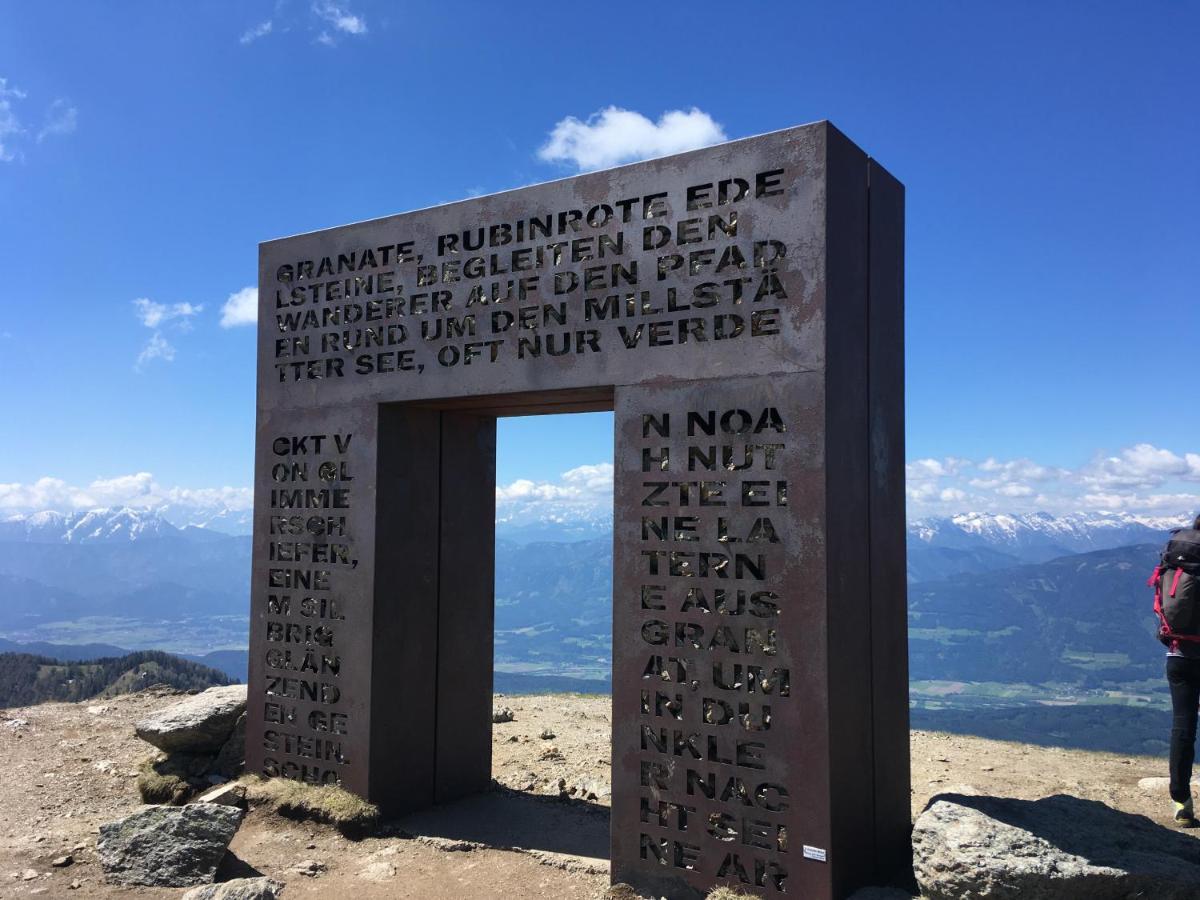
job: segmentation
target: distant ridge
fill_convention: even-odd
[[[981,548],[1009,555],[1025,562],[1042,562],[1061,556],[1132,545],[1164,541],[1170,529],[1184,526],[1191,518],[1185,514],[1161,517],[1138,516],[1126,513],[1078,513],[1058,516],[1043,512],[1017,514],[969,512],[943,517],[928,517],[911,522],[908,531],[910,553],[922,547],[941,547],[969,550]]]
[[[143,651],[114,657],[65,662],[54,658],[23,653],[0,653],[0,707],[26,706],[44,702],[61,701],[73,702],[134,692],[156,684],[164,684],[180,690],[202,690],[212,686],[229,684],[232,680],[222,672],[172,655],[155,651]]]
[[[611,683],[605,680],[551,675],[536,675],[498,671],[494,672],[494,690],[499,693],[518,694],[558,693],[611,694]],[[65,663],[95,660],[104,657],[127,657],[137,656],[126,649],[105,644],[68,645],[42,642],[20,643],[0,639],[0,655],[17,654]],[[221,650],[201,655],[169,654],[173,658],[219,672],[229,680],[243,682],[247,680],[248,650]]]

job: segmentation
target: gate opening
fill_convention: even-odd
[[[555,412],[499,418],[496,437],[496,500],[492,776],[499,786],[517,791],[604,803],[610,794],[609,750],[611,734],[612,636],[612,549],[613,416],[608,410],[567,415]],[[546,700],[546,694],[573,694],[569,701]]]

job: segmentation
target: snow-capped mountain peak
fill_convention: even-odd
[[[123,507],[119,508],[103,508],[67,514],[51,511],[15,516],[0,521],[0,540],[40,543],[69,543],[76,544],[125,542],[178,535],[180,531],[155,511]]]
[[[1187,524],[1192,520],[1190,515],[1159,517],[1140,516],[1127,513],[1087,512],[1058,516],[1043,512],[1016,514],[969,512],[946,517],[932,517],[913,521],[909,526],[909,540],[933,547],[968,549],[982,548],[1004,552],[1031,561],[1039,561],[1056,556],[1142,543],[1162,542],[1170,530]]]

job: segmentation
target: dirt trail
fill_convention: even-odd
[[[554,897],[564,900],[599,900],[607,888],[610,705],[607,697],[547,696],[497,697],[496,704],[513,708],[515,721],[493,726],[493,773],[500,790],[394,823],[382,836],[354,842],[323,826],[288,821],[259,811],[249,815],[232,844],[223,875],[266,874],[287,882],[286,898],[352,897],[356,900]],[[152,750],[132,735],[133,722],[176,699],[171,693],[151,692],[91,703],[46,705],[0,712],[0,743],[6,767],[0,783],[0,900],[31,896],[55,898],[179,898],[183,890],[116,887],[104,883],[94,850],[98,826],[137,809],[136,768]],[[912,733],[914,814],[937,792],[964,790],[1030,799],[1064,792],[1169,824],[1169,806],[1164,792],[1151,793],[1137,786],[1140,778],[1166,775],[1163,759],[1063,750],[936,733]],[[75,862],[57,869],[50,862],[69,853]],[[298,871],[308,862],[317,863],[315,876]]]

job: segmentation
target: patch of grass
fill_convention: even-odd
[[[331,785],[315,786],[284,778],[264,779],[257,776],[246,776],[240,782],[245,788],[248,802],[262,804],[289,818],[318,821],[332,825],[344,833],[368,833],[377,825],[380,815],[378,807],[337,786]]]
[[[722,886],[716,888],[706,896],[706,900],[759,900],[758,895],[746,894],[731,888]]]
[[[149,759],[141,764],[137,781],[138,790],[144,802],[150,804],[181,805],[194,791],[186,776],[186,771],[182,770],[168,758],[160,761]]]

